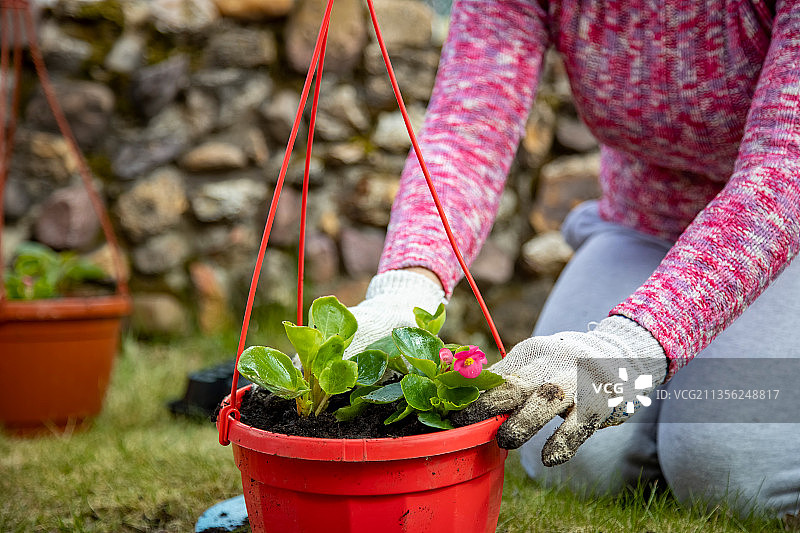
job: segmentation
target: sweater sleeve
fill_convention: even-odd
[[[545,13],[536,0],[456,0],[452,10],[449,35],[442,52],[435,85],[419,140],[423,156],[462,254],[468,264],[475,258],[493,223],[502,190],[532,103],[548,38],[545,26]],[[448,297],[463,274],[451,249],[420,167],[412,150],[401,177],[400,187],[393,207],[379,272],[412,266],[425,266],[439,276]]]
[[[800,2],[786,0],[777,3],[771,41],[751,105],[733,174],[723,190],[704,208],[687,228],[651,277],[625,301],[611,310],[610,314],[627,316],[649,330],[664,348],[669,360],[669,377],[685,364],[746,309],[749,304],[779,275],[797,253],[800,246]]]

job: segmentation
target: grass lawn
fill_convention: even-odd
[[[213,424],[173,418],[165,408],[166,402],[183,394],[187,372],[228,359],[235,348],[235,338],[231,336],[208,339],[185,339],[167,344],[141,343],[125,338],[103,412],[90,430],[68,435],[23,439],[0,436],[0,532],[64,531],[119,532],[159,531],[191,532],[199,515],[212,504],[241,493],[240,475],[234,464],[230,448],[219,446]],[[498,532],[559,531],[652,532],[685,531],[784,531],[784,525],[778,520],[733,517],[722,508],[708,512],[681,508],[668,493],[633,492],[619,497],[581,501],[567,492],[547,490],[535,485],[521,471],[515,453],[507,463],[503,505]]]

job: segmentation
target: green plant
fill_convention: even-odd
[[[486,358],[475,346],[446,345],[437,336],[446,316],[442,304],[434,315],[416,307],[414,313],[418,327],[396,328],[391,335],[379,340],[349,359],[343,359],[344,352],[356,333],[357,323],[351,312],[332,295],[315,299],[309,311],[309,326],[298,326],[290,322],[283,323],[286,334],[297,353],[303,370],[296,368],[289,356],[273,348],[262,346],[251,346],[242,353],[237,367],[240,373],[254,383],[283,398],[296,400],[298,414],[305,417],[323,413],[332,395],[350,392],[350,405],[337,410],[335,416],[341,421],[351,420],[370,405],[398,402],[398,410],[385,423],[396,422],[415,412],[422,424],[442,429],[453,427],[445,418],[449,412],[462,409],[478,398],[479,392],[498,385],[504,381],[500,376],[481,368]],[[473,358],[469,362],[479,366],[464,370],[451,370],[451,365],[455,366],[453,354],[479,352],[483,359]],[[400,381],[381,386],[377,384],[384,376],[388,368],[402,375]],[[448,359],[442,349],[451,354]]]
[[[348,391],[354,387],[361,376],[358,360],[343,360],[344,351],[352,340],[357,328],[357,323],[352,313],[332,295],[314,300],[309,311],[309,326],[298,326],[290,322],[283,322],[286,334],[295,349],[303,370],[295,368],[290,357],[276,349],[262,346],[251,346],[242,353],[237,367],[240,373],[254,383],[285,399],[295,399],[299,416],[319,415],[325,409],[331,396]],[[382,376],[382,369],[376,380]],[[383,369],[386,363],[384,358]]]
[[[340,421],[348,420],[358,415],[370,404],[398,403],[397,410],[383,423],[390,424],[415,413],[420,422],[428,426],[443,429],[453,428],[447,417],[450,412],[463,409],[476,400],[482,391],[490,389],[504,382],[502,377],[482,368],[486,361],[485,354],[476,347],[444,343],[437,335],[445,320],[444,306],[440,305],[434,316],[419,307],[414,310],[417,327],[395,328],[391,335],[370,345],[364,354],[374,352],[385,354],[393,369],[403,374],[401,381],[379,386],[373,384],[359,387],[351,392],[350,405],[337,410],[335,414]]]
[[[19,245],[12,267],[4,273],[6,294],[9,299],[28,300],[59,297],[69,294],[82,284],[105,279],[107,275],[100,267],[89,261],[78,256],[73,252],[57,252],[39,243],[27,242]]]

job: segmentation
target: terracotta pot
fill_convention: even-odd
[[[498,417],[474,425],[430,434],[398,438],[358,439],[322,439],[290,436],[268,432],[231,420],[228,437],[233,447],[235,462],[241,471],[244,493],[250,524],[254,532],[279,531],[283,533],[321,531],[328,533],[381,532],[485,533],[495,531],[500,509],[506,451],[498,447],[494,437],[504,418]]]
[[[110,375],[114,356],[118,347],[121,319],[131,311],[129,296],[111,295],[110,296],[27,301],[4,301],[0,303],[0,424],[13,433],[24,434],[63,428],[79,424],[100,412]]]

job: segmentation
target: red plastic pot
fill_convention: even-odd
[[[26,301],[3,301],[0,305],[0,425],[16,434],[29,434],[77,425],[100,412],[118,344],[121,321],[131,310],[130,298],[121,294],[98,297]]]
[[[474,425],[430,434],[398,438],[358,439],[322,439],[282,435],[254,428],[235,420],[230,421],[228,437],[233,446],[235,461],[241,472],[245,499],[251,528],[256,532],[274,531],[283,533],[321,531],[328,533],[391,532],[482,533],[495,531],[500,509],[506,451],[496,446],[495,435],[504,418],[498,417]]]

